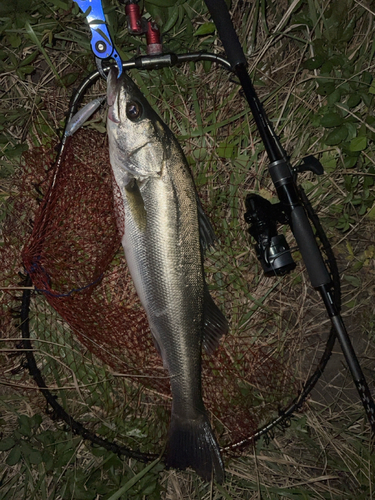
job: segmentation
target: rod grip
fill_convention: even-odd
[[[233,69],[234,68],[239,65],[246,65],[247,63],[246,58],[233,25],[227,6],[224,0],[204,0],[215,24],[220,38],[222,42],[228,59]]]
[[[300,251],[313,287],[317,288],[331,283],[331,279],[329,275],[322,256],[318,246],[308,218],[303,207],[300,205],[294,207],[291,211],[291,227]]]

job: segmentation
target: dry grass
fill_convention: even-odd
[[[195,76],[199,84],[196,97],[202,105],[200,117],[191,119],[195,101],[185,86],[182,72],[172,93],[183,96],[179,101],[157,105],[178,136],[187,136],[190,128],[199,126],[199,119],[216,113],[216,123],[231,119],[214,135],[207,132],[188,139],[185,146],[189,161],[201,160],[201,170],[195,171],[198,187],[217,227],[226,221],[226,229],[221,233],[223,249],[208,258],[208,273],[217,298],[229,313],[235,331],[253,335],[251,342],[259,347],[277,350],[288,374],[291,370],[301,386],[311,373],[323,348],[328,321],[300,265],[291,278],[275,280],[262,277],[242,219],[237,222],[234,218],[243,211],[244,194],[252,189],[275,201],[275,194],[267,173],[267,159],[251,118],[244,113],[241,94],[235,85],[213,71],[206,73],[201,67]],[[316,38],[323,26],[318,3],[310,0],[310,8],[315,8],[318,21],[315,27],[296,34],[291,19],[297,2],[267,3],[267,17],[256,20],[256,4],[249,10],[244,2],[233,2],[233,18],[249,56],[249,67],[273,124],[294,163],[307,154],[338,154],[338,167],[319,180],[306,173],[300,178],[326,226],[338,260],[343,283],[344,316],[370,387],[374,388],[374,275],[374,221],[365,214],[355,216],[346,232],[336,229],[338,215],[331,209],[348,198],[344,175],[350,174],[362,178],[361,164],[353,171],[345,167],[340,147],[325,147],[321,140],[323,129],[311,124],[311,117],[325,105],[325,97],[314,92],[318,75],[301,68],[304,57],[314,55],[310,41]],[[218,488],[203,484],[192,472],[161,471],[162,497],[168,499],[276,499],[280,498],[373,499],[374,460],[369,429],[338,345],[332,358],[323,377],[305,405],[284,434],[279,433],[268,443],[263,440],[240,456],[227,458],[227,482]],[[0,79],[2,112],[10,116],[14,113],[14,122],[6,131],[15,143],[44,144],[57,138],[67,107],[70,90],[56,86],[51,68],[40,57],[36,74],[20,79],[15,71],[4,72]],[[36,391],[15,350],[15,331],[3,331],[1,350],[1,432],[5,438],[17,429],[19,415],[31,416],[45,409],[44,400]],[[55,489],[69,469],[92,471],[99,469],[108,481],[103,462],[95,458],[83,442],[78,441],[70,462],[62,468],[57,478],[47,470],[48,483],[42,491],[35,468],[28,476],[23,463],[10,467],[5,464],[9,452],[1,452],[1,474],[4,478],[0,491],[14,482],[12,499],[24,498],[17,491],[17,483],[28,481],[41,490],[34,498],[61,498]],[[111,414],[94,405],[88,411],[85,400],[90,397],[90,384],[78,380],[69,366],[59,384],[70,387],[70,409],[92,420],[98,419],[109,428]],[[353,57],[360,50],[371,52],[374,13],[368,5],[346,50]],[[0,209],[6,210],[10,195],[18,192],[13,179],[22,173],[16,169],[12,177],[0,177]],[[73,62],[67,56],[50,51],[50,59],[60,75],[69,72]],[[235,146],[235,158],[224,158],[217,153],[217,144],[222,148]],[[123,384],[110,375],[109,380],[117,389],[107,397],[118,397]],[[346,79],[357,78],[361,71],[374,72],[374,63],[370,60],[362,69]],[[362,102],[353,112],[357,120],[363,120],[366,105]],[[373,144],[370,140],[363,156],[373,164]],[[91,126],[101,130],[103,116],[99,114]],[[105,378],[100,364],[94,367],[101,384]],[[45,417],[42,430],[51,430],[56,427]],[[160,87],[156,84],[151,90],[155,99],[160,99]],[[360,2],[352,4],[352,16],[359,14]],[[9,293],[0,288],[0,300],[3,305]],[[8,168],[9,158],[3,155],[1,169]],[[58,356],[60,342],[54,341],[53,355]],[[237,174],[236,179],[227,168],[235,165]],[[249,303],[257,305],[248,318]],[[77,358],[87,355],[76,349]],[[97,363],[88,355],[88,365]],[[98,87],[92,91],[92,96],[101,91]],[[75,50],[72,43],[65,50]],[[1,144],[5,152],[8,142]],[[147,75],[140,75],[147,83]]]

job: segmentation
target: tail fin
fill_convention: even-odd
[[[214,436],[206,414],[199,414],[198,418],[192,419],[184,419],[172,413],[172,416],[169,431],[169,440],[167,449],[166,466],[178,469],[183,470],[190,466],[205,480],[209,482],[213,474],[216,481],[221,484],[224,479],[224,467],[218,444]]]

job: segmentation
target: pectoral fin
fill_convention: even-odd
[[[139,229],[142,232],[146,230],[147,219],[147,215],[142,196],[139,188],[138,181],[133,177],[125,187],[126,196],[127,198],[129,207],[132,214],[133,218]]]
[[[203,345],[208,354],[212,354],[216,350],[219,345],[220,340],[222,336],[228,333],[228,323],[225,317],[213,300],[207,288],[206,287],[205,293],[204,316]]]

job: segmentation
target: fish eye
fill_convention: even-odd
[[[126,114],[129,119],[133,121],[134,121],[138,120],[141,116],[143,111],[143,108],[141,104],[137,101],[131,101],[126,104]]]

